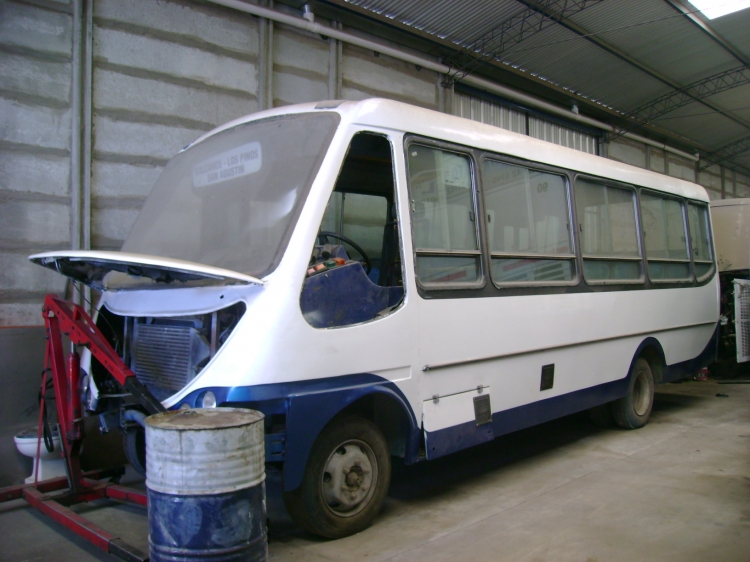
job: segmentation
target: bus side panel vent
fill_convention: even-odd
[[[737,362],[740,363],[750,361],[750,281],[746,280],[734,279],[734,300],[735,312],[734,310],[737,357]]]
[[[541,375],[540,391],[548,390],[553,388],[554,380],[554,364],[550,364],[548,365],[542,366]]]

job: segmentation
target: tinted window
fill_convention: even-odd
[[[420,145],[412,144],[408,149],[408,154],[413,242],[417,256],[416,263],[418,280],[424,285],[475,283],[481,278],[480,257],[476,226],[471,161],[467,155]]]
[[[685,221],[682,202],[646,193],[642,193],[640,202],[646,255],[648,262],[648,272],[650,280],[687,280],[691,277],[686,235]]]
[[[704,277],[711,272],[713,265],[713,260],[709,235],[708,211],[705,205],[689,203],[688,207],[689,227],[691,243],[692,255],[694,261],[695,273],[698,278]]]
[[[640,252],[637,235],[634,200],[635,192],[631,190],[607,185],[589,180],[578,179],[576,183],[576,207],[584,264],[584,276],[589,281],[637,281],[642,279]]]
[[[569,225],[566,180],[562,176],[486,159],[482,167],[482,176],[488,238],[492,256],[491,269],[493,280],[497,283],[554,282],[569,282],[575,278],[575,261]]]

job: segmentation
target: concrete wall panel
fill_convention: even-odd
[[[97,208],[92,220],[92,231],[93,245],[98,248],[119,250],[123,242],[130,230],[137,216],[140,207],[135,208]]]
[[[0,190],[24,192],[34,192],[48,195],[69,196],[70,170],[70,162],[67,157],[44,154],[31,154],[23,152],[9,151],[0,151]]]
[[[119,0],[98,0],[95,4],[95,16],[99,21],[105,20],[141,26],[181,36],[188,40],[200,41],[232,51],[245,54],[258,53],[258,37],[257,20],[251,17],[239,16],[237,12],[222,9],[216,6],[204,5],[186,0],[181,2],[167,1]]]
[[[608,157],[614,160],[642,168],[646,168],[646,156],[645,145],[620,137],[609,143],[608,148]]]
[[[665,152],[662,150],[654,147],[650,147],[650,170],[660,173],[665,173]]]
[[[721,171],[718,166],[714,166],[699,173],[699,179],[698,183],[707,189],[712,200],[717,199],[721,199],[722,186]],[[730,191],[729,195],[731,196],[731,184],[729,185]]]
[[[46,148],[65,150],[69,149],[71,131],[70,126],[70,110],[28,105],[0,98],[0,140]]]
[[[274,106],[280,106],[329,99],[328,85],[330,50],[328,41],[324,41],[318,36],[279,25],[274,28],[273,36],[274,40],[273,51],[274,62],[273,85]]]
[[[71,64],[52,61],[39,60],[29,57],[4,52],[0,57],[0,82],[3,90],[9,90],[22,98],[32,96],[43,100],[52,105],[68,106],[70,102]]]
[[[736,174],[735,179],[735,194],[737,198],[750,198],[750,176],[740,175],[742,174]]]
[[[0,302],[0,327],[25,326],[38,326],[43,325],[43,319],[41,313],[41,304],[42,300],[40,297],[39,302],[27,303],[6,303]],[[4,378],[9,378],[8,374],[4,373]],[[38,391],[38,384],[34,386]],[[16,432],[9,432],[10,436]]]
[[[280,106],[308,102],[324,100],[328,98],[328,83],[321,80],[317,80],[308,76],[300,76],[296,74],[288,73],[280,73],[278,72],[274,74],[274,106]]]
[[[204,133],[206,129],[188,129],[176,126],[160,125],[154,125],[115,120],[103,116],[95,120],[95,136],[94,151],[114,155],[132,156],[156,159],[165,161],[172,157],[182,148]]]
[[[97,197],[116,197],[125,194],[140,197],[146,197],[150,192],[159,175],[164,169],[160,166],[127,164],[112,162],[95,161],[92,170],[92,196]]]
[[[695,163],[691,161],[670,153],[668,156],[668,175],[689,181],[694,182],[696,181],[695,167]]]
[[[371,52],[355,46],[345,44],[343,50],[343,90],[345,99],[362,99],[366,97],[384,97],[402,101],[437,110],[438,103],[436,83],[437,77],[433,71],[417,70],[414,65],[387,57],[383,55],[377,57]]]
[[[136,69],[143,69],[185,80],[190,80],[223,89],[255,92],[257,88],[257,70],[254,62],[220,55],[195,48],[145,36],[136,35],[119,30],[96,27],[94,36],[96,62],[105,65],[116,65]]]
[[[33,245],[45,244],[56,245],[67,243],[70,239],[70,210],[67,201],[59,203],[44,201],[10,199],[5,201],[0,206],[0,239],[22,241],[26,244]]]
[[[0,294],[0,302],[11,305],[3,297],[3,293],[9,292],[20,293],[15,299],[24,301],[23,292],[38,297],[37,311],[39,311],[43,299],[42,295],[46,293],[55,293],[60,294],[64,289],[67,280],[58,274],[28,261],[28,253],[8,252],[0,252],[0,286],[4,287]]]
[[[45,9],[31,5],[8,2],[2,2],[0,6],[0,42],[7,45],[27,48],[33,50],[69,58],[72,51],[72,19],[70,14],[62,13]]]
[[[132,119],[153,120],[164,122],[173,121],[197,122],[213,127],[257,110],[257,102],[254,97],[243,97],[216,91],[212,91],[161,81],[157,79],[140,78],[106,70],[97,70],[94,75],[94,104],[100,114],[105,111],[112,115],[121,114]]]

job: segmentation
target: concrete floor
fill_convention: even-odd
[[[572,416],[495,440],[491,443],[429,463],[396,469],[385,508],[374,526],[361,534],[337,541],[326,541],[301,532],[288,518],[280,498],[279,475],[268,474],[268,501],[271,526],[270,560],[278,561],[431,561],[453,560],[614,562],[619,561],[750,561],[750,385],[722,385],[709,381],[667,385],[659,388],[650,425],[636,431],[594,429],[585,415]],[[59,561],[114,560],[19,501],[0,505],[0,559],[10,561],[54,560]],[[79,507],[78,511],[135,546],[147,551],[147,519],[143,509],[102,502]]]

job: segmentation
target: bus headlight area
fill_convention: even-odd
[[[202,408],[214,408],[217,406],[217,402],[215,394],[211,391],[206,391],[202,396],[200,400]]]

